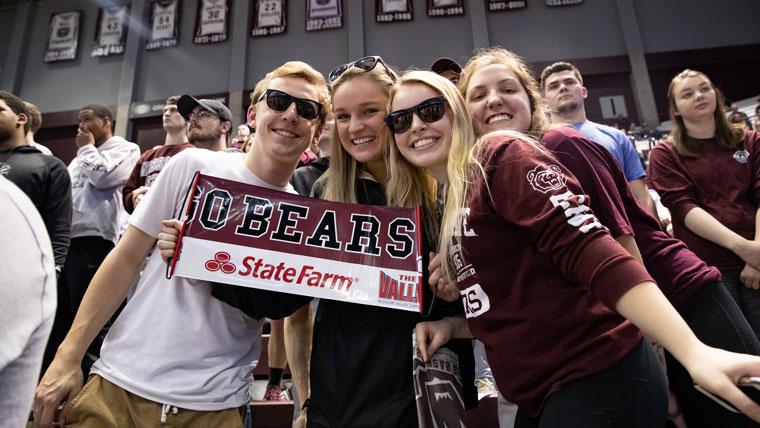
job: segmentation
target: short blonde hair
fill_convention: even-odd
[[[289,61],[266,74],[266,76],[257,83],[251,95],[251,106],[255,106],[274,78],[297,78],[302,79],[315,86],[317,90],[318,96],[317,100],[322,106],[317,125],[320,129],[324,123],[326,117],[329,109],[329,95],[326,81],[323,75],[308,64],[300,61]]]

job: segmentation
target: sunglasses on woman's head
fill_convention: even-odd
[[[271,89],[267,89],[265,93],[261,95],[258,101],[266,97],[267,106],[272,110],[281,112],[286,111],[294,101],[296,104],[296,111],[299,116],[307,120],[312,120],[318,117],[323,106],[318,102],[310,99],[294,97],[282,91]]]
[[[328,76],[329,82],[333,82],[345,72],[352,67],[356,67],[368,72],[374,69],[379,62],[382,65],[389,76],[394,82],[396,80],[392,72],[382,59],[380,56],[367,56],[356,61],[341,65],[332,70]]]
[[[416,114],[424,123],[432,123],[441,119],[445,113],[445,105],[446,101],[444,96],[440,96],[428,99],[415,106],[405,109],[395,111],[387,115],[384,119],[389,129],[393,133],[398,134],[406,132],[411,127],[413,120],[413,114]]]

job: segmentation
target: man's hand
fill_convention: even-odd
[[[158,236],[158,241],[156,245],[160,252],[161,257],[165,262],[174,257],[177,241],[178,243],[179,234],[182,228],[182,222],[176,219],[162,220],[163,227],[161,232]]]
[[[63,402],[67,402],[74,398],[81,389],[83,382],[83,375],[79,361],[69,361],[57,354],[56,357],[51,364],[35,390],[33,414],[34,420],[41,428],[51,428],[53,422],[59,422],[53,420],[58,407]],[[61,421],[65,419],[66,413],[62,412],[60,416]]]
[[[132,192],[132,198],[133,206],[136,208],[141,201],[143,199],[149,188],[145,186],[140,186]]]
[[[81,126],[78,129],[76,137],[75,142],[78,148],[80,148],[86,145],[94,145],[95,142],[93,134],[86,128]]]

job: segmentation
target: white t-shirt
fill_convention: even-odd
[[[169,280],[165,278],[166,266],[158,252],[154,250],[133,295],[105,338],[100,357],[91,371],[126,390],[149,400],[186,409],[209,411],[238,407],[247,402],[252,373],[260,355],[262,322],[252,319],[239,310],[212,297],[210,282],[176,277]],[[162,228],[161,219],[177,218],[189,187],[196,172],[273,189],[295,193],[292,187],[282,188],[271,186],[254,175],[244,164],[240,154],[194,149],[187,149],[171,159],[131,217],[129,224],[156,238]]]
[[[0,323],[0,402],[1,426],[24,427],[33,401],[34,390],[38,380],[43,354],[52,326],[56,308],[56,279],[52,249],[45,225],[39,213],[27,195],[6,178],[0,175],[0,236],[2,240],[0,247]]]

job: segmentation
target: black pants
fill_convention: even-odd
[[[725,287],[719,281],[704,287],[698,292],[676,308],[695,334],[701,341],[710,346],[735,352],[760,355],[760,342],[739,308]],[[710,427],[756,427],[757,425],[746,416],[733,413],[728,411],[693,388],[693,382],[687,371],[671,354],[666,351],[667,370],[671,388],[675,394],[689,428]]]
[[[515,428],[577,428],[659,428],[664,427],[667,413],[667,390],[665,378],[655,350],[643,339],[628,355],[616,365],[598,373],[570,383],[549,396],[540,415],[536,418],[529,418],[518,411]]]
[[[760,337],[760,291],[746,287],[740,278],[741,270],[725,270],[721,272],[723,284],[730,294],[751,326],[757,337]]]
[[[106,256],[114,247],[113,242],[94,236],[72,238],[67,257],[58,282],[58,306],[52,331],[45,352],[43,360],[42,375],[46,371],[53,358],[58,347],[62,342],[71,327],[77,311],[91,280]],[[86,379],[91,366],[99,357],[100,348],[112,321],[116,319],[121,309],[121,307],[106,324],[89,346],[82,365],[85,380]]]

